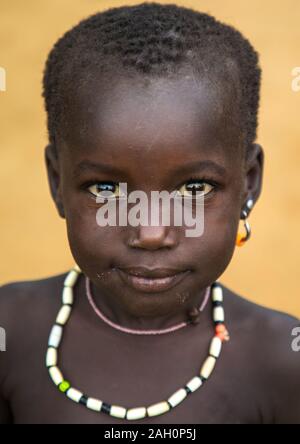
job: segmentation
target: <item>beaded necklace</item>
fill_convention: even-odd
[[[153,417],[166,413],[178,405],[189,395],[197,390],[208,378],[211,374],[214,368],[221,351],[223,341],[229,341],[229,335],[224,323],[223,294],[222,287],[216,282],[212,284],[211,289],[213,309],[213,320],[215,327],[215,334],[212,339],[210,344],[208,356],[204,362],[198,375],[189,380],[186,385],[175,392],[168,399],[146,407],[125,408],[117,405],[112,405],[106,402],[87,396],[79,390],[72,386],[64,377],[58,366],[58,349],[62,339],[63,329],[70,316],[73,304],[73,288],[81,271],[77,264],[75,265],[66,276],[62,293],[62,304],[50,333],[48,343],[48,347],[46,357],[46,363],[51,379],[61,392],[74,402],[79,403],[92,410],[98,412],[102,412],[116,418],[131,420],[138,420],[147,417]]]

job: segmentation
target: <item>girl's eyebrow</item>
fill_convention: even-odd
[[[200,172],[204,170],[212,170],[217,174],[223,177],[227,177],[227,171],[225,167],[211,160],[205,160],[201,161],[194,161],[184,164],[180,165],[174,172],[175,174],[180,173],[188,173],[192,171]]]
[[[174,174],[180,174],[188,173],[194,171],[199,173],[204,170],[213,170],[217,174],[225,178],[227,174],[225,167],[211,160],[205,160],[203,161],[195,161],[184,164],[182,164],[171,173]],[[83,160],[74,167],[73,177],[75,178],[83,172],[88,171],[103,172],[113,174],[122,174],[122,170],[115,166],[110,165],[101,163],[96,163],[89,160]]]
[[[75,166],[73,173],[73,177],[75,178],[83,172],[86,171],[105,172],[113,174],[120,174],[123,172],[119,168],[111,165],[100,163],[96,163],[89,160],[83,160]]]

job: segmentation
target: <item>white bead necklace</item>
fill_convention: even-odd
[[[97,399],[88,396],[72,386],[64,377],[58,366],[58,348],[62,340],[63,328],[67,322],[71,313],[73,302],[73,288],[81,271],[77,264],[68,274],[65,279],[62,295],[62,304],[50,333],[46,358],[46,363],[51,379],[61,392],[74,402],[82,404],[89,409],[107,414],[113,417],[129,420],[138,420],[147,417],[152,417],[166,413],[178,405],[190,394],[196,391],[208,378],[211,374],[214,368],[221,351],[223,341],[229,340],[228,332],[224,324],[223,293],[222,288],[216,281],[211,287],[213,310],[213,319],[215,326],[215,334],[211,341],[209,349],[209,354],[204,362],[198,375],[189,380],[186,385],[175,392],[168,399],[146,407],[125,408],[117,405],[112,405]]]

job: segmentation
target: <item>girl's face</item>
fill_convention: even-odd
[[[70,118],[66,124],[66,141],[59,148],[59,160],[56,166],[49,154],[48,170],[53,195],[61,216],[66,218],[68,236],[71,250],[75,260],[94,285],[96,291],[121,310],[135,317],[151,317],[175,314],[194,305],[206,286],[217,280],[229,264],[235,248],[235,241],[242,207],[250,196],[255,202],[260,192],[262,165],[262,151],[253,155],[251,163],[245,161],[239,138],[238,117],[229,97],[209,88],[190,75],[177,80],[156,79],[147,83],[131,79],[111,83],[106,90],[101,84],[72,98]],[[99,227],[95,216],[101,204],[96,202],[96,194],[105,189],[117,192],[119,182],[127,183],[128,193],[134,190],[143,190],[149,197],[151,190],[165,191],[200,189],[204,194],[204,233],[198,237],[186,237],[186,226],[115,226]]]

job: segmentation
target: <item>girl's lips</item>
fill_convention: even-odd
[[[157,275],[164,275],[162,276],[154,276],[144,275],[140,272],[133,274],[123,269],[118,269],[120,276],[125,283],[129,285],[136,290],[148,293],[154,293],[158,292],[165,291],[173,287],[183,280],[190,270],[181,271],[175,272],[170,271],[168,276],[167,271],[163,270],[160,274],[159,269]]]

